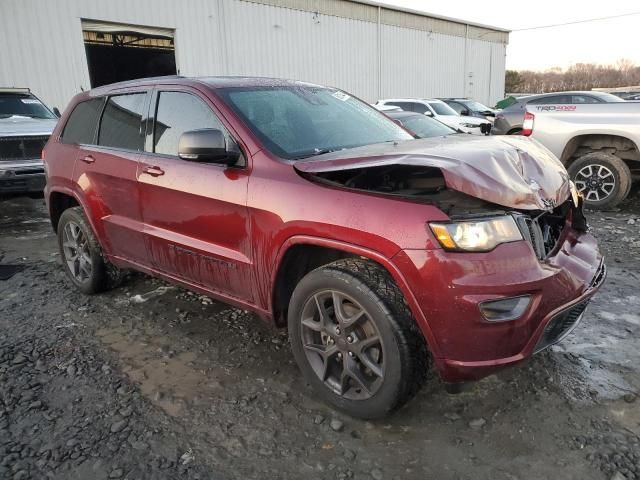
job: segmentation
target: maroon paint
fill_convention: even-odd
[[[61,130],[74,105],[85,98],[128,90],[105,87],[75,96],[43,152],[48,174],[46,197],[49,203],[54,192],[73,196],[83,208],[110,261],[121,267],[133,267],[254,312],[267,319],[273,319],[273,291],[277,270],[288,248],[300,244],[325,246],[368,257],[386,267],[401,289],[427,342],[442,379],[449,382],[476,379],[530,356],[548,320],[559,311],[594,293],[588,286],[602,260],[593,237],[567,227],[561,247],[550,259],[540,262],[526,241],[504,244],[487,253],[453,253],[442,250],[426,226],[427,221],[448,221],[447,215],[434,206],[320,185],[301,178],[291,163],[272,156],[226,105],[216,96],[214,87],[196,80],[170,79],[138,82],[135,89],[169,88],[195,92],[210,106],[240,144],[248,165],[242,169],[188,162],[149,154],[124,153],[96,146],[79,148],[59,142]],[[478,301],[528,293],[535,298],[523,317],[517,321],[492,324],[480,317]],[[455,177],[461,188],[473,191],[472,179]],[[354,164],[334,152],[335,164]],[[90,154],[95,161],[88,163],[81,160]],[[313,171],[314,165],[311,161],[304,170]]]

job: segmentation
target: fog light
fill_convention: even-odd
[[[491,322],[499,322],[515,320],[522,316],[530,302],[530,295],[525,295],[523,296],[513,297],[504,299],[487,301],[480,303],[479,306],[481,312],[485,319]]]

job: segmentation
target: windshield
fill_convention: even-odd
[[[245,122],[252,131],[272,153],[286,159],[298,159],[327,152],[379,143],[401,141],[413,138],[408,133],[379,111],[341,91],[327,88],[308,86],[263,86],[257,87],[227,88],[216,90],[222,98]]]
[[[434,110],[437,115],[458,116],[458,113],[450,107],[450,106],[443,102],[428,102],[430,107]]]
[[[8,118],[14,116],[19,116],[32,118],[51,119],[56,118],[38,99],[31,95],[27,94],[0,94],[0,118]]]
[[[469,110],[473,112],[483,112],[491,110],[490,108],[478,102],[471,100],[463,102],[462,102],[467,108]]]
[[[435,119],[422,115],[415,115],[401,120],[404,126],[420,138],[426,138],[449,135],[457,132],[454,130]]]

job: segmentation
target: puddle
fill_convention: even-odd
[[[179,416],[188,402],[207,393],[211,394],[219,384],[219,380],[227,375],[221,370],[208,369],[206,374],[193,364],[197,357],[197,352],[186,351],[173,354],[169,343],[162,337],[137,339],[124,330],[112,329],[102,329],[97,332],[98,338],[118,354],[123,365],[123,370],[131,380],[139,385],[141,391],[150,401],[164,410],[171,416]]]
[[[153,290],[143,294],[138,294],[133,296],[129,298],[129,302],[138,304],[146,302],[151,299],[161,296],[168,292],[177,289],[172,286],[161,286]]]

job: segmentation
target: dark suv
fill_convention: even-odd
[[[588,232],[579,199],[559,161],[529,139],[457,135],[418,139],[371,106],[342,91],[301,82],[250,78],[168,78],[116,84],[79,94],[71,102],[43,152],[48,174],[46,197],[53,226],[57,233],[63,266],[73,284],[87,295],[117,285],[123,268],[139,270],[253,312],[288,330],[293,354],[304,375],[323,399],[353,416],[381,417],[407,401],[421,386],[432,366],[448,384],[474,380],[516,363],[560,340],[575,326],[604,277],[604,266],[594,238]]]

